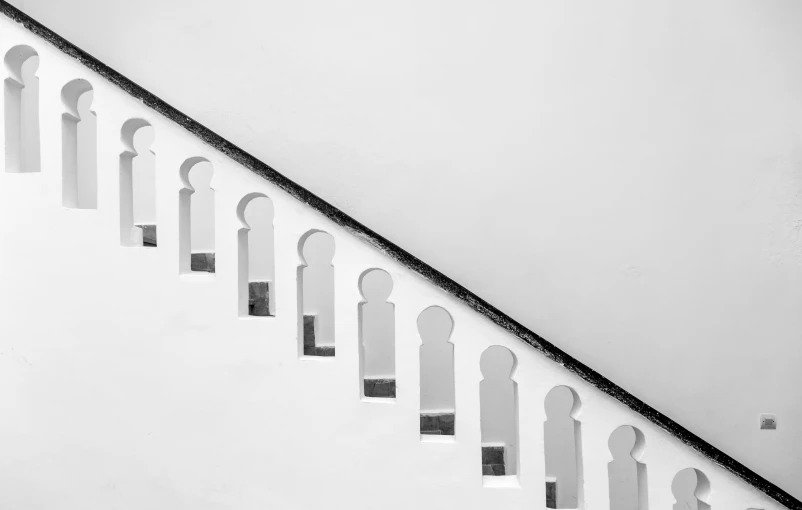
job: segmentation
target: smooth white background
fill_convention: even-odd
[[[798,497],[802,463],[802,386],[799,375],[802,295],[802,5],[794,1],[516,1],[488,2],[451,0],[396,2],[302,0],[294,2],[231,0],[27,0],[25,11],[95,56],[479,294],[493,304]],[[757,430],[759,412],[777,413],[777,431]]]
[[[641,429],[647,445],[641,460],[648,465],[650,508],[667,508],[674,499],[674,480],[691,465],[707,474],[713,489],[706,500],[715,507],[777,509],[777,504],[636,413],[548,359],[458,301],[251,172],[212,149],[10,20],[0,17],[0,54],[23,42],[40,53],[42,172],[12,173],[0,166],[0,227],[5,245],[0,255],[0,407],[0,508],[129,509],[309,508],[345,504],[354,509],[432,507],[529,509],[545,501],[544,401],[554,386],[570,385],[582,402],[573,415],[582,421],[583,508],[608,507],[608,438],[624,423]],[[369,267],[380,267],[393,277],[397,335],[404,340],[396,345],[397,399],[361,399],[358,325],[359,277]],[[430,304],[446,308],[454,319],[457,426],[454,438],[419,436],[419,339],[415,318]],[[61,206],[61,85],[77,77],[94,83],[98,130],[98,178],[98,209],[78,210]],[[488,375],[484,355],[490,346],[515,353],[518,363],[512,374],[519,388],[515,414],[520,425],[518,476],[482,478],[480,460],[480,378]],[[338,250],[334,258],[336,357],[299,357],[298,240],[313,229],[329,231]],[[148,119],[155,132],[158,248],[131,247],[120,234],[124,160],[119,151],[130,151],[130,136],[121,141],[120,130],[131,118]],[[245,318],[238,313],[244,261],[237,233],[244,225],[240,203],[257,192],[271,197],[275,208],[276,317]],[[188,158],[207,158],[217,171],[215,230],[219,235],[216,274],[177,274],[182,246],[179,197],[187,182],[181,170]],[[0,123],[0,140],[5,140],[5,123]]]

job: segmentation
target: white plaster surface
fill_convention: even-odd
[[[802,329],[798,238],[800,142],[800,7],[793,2],[499,4],[334,4],[229,2],[221,14],[218,2],[86,2],[28,2],[31,15],[439,268],[799,497],[800,462],[799,333]],[[0,174],[4,231],[2,311],[4,433],[3,498],[65,508],[108,507],[111,501],[168,508],[239,501],[300,507],[356,484],[366,499],[391,491],[398,509],[428,497],[466,507],[528,507],[542,499],[542,443],[542,399],[555,384],[571,384],[582,397],[583,446],[597,449],[585,471],[587,501],[605,501],[606,435],[626,422],[644,430],[653,509],[672,504],[667,487],[677,470],[695,464],[711,477],[714,507],[773,507],[661,434],[444,296],[236,166],[208,155],[222,176],[217,222],[220,275],[201,286],[177,278],[175,270],[177,167],[203,149],[175,128],[154,117],[157,178],[169,192],[159,195],[159,249],[119,248],[115,192],[121,123],[142,112],[140,103],[104,96],[99,86],[95,102],[101,140],[98,213],[79,217],[61,209],[57,151],[44,150],[41,176]],[[521,407],[521,489],[481,491],[478,476],[478,354],[493,342],[515,350]],[[364,408],[356,401],[356,276],[369,266],[388,269],[395,283],[399,397],[394,405]],[[456,446],[418,445],[415,318],[424,307],[439,303],[453,314],[458,418]],[[338,358],[332,363],[298,362],[294,313],[298,237],[310,228],[322,228],[336,236]],[[275,198],[279,308],[275,321],[240,321],[236,313],[234,208],[241,195],[260,190]],[[43,99],[57,112],[58,87],[86,72],[39,43]],[[315,492],[290,484],[279,469],[292,452],[300,472],[319,483]],[[356,473],[319,460],[321,448],[338,460],[356,455]],[[4,50],[28,37],[4,22],[0,36]],[[757,430],[758,412],[777,412],[778,431]],[[53,144],[59,141],[55,115],[42,120]],[[64,68],[56,83],[45,84],[46,64]],[[338,438],[307,434],[316,419]],[[208,37],[220,26],[234,27],[227,37]],[[293,420],[273,420],[280,409],[293,413]]]
[[[274,281],[274,255],[273,250],[274,236],[273,219],[274,215],[272,202],[267,198],[263,197],[257,197],[249,203],[245,210],[245,219],[250,229],[248,237],[249,249],[249,281]]]
[[[802,355],[802,239],[799,235],[802,210],[802,6],[797,0],[523,1],[416,0],[402,3],[251,0],[28,0],[27,12],[91,53],[424,260],[784,488],[802,498],[802,381],[796,366]],[[760,412],[777,413],[778,430],[761,432],[755,423]]]
[[[315,346],[335,346],[335,298],[336,274],[333,267],[333,257],[336,252],[336,242],[328,232],[317,231],[305,236],[299,251],[302,263],[297,273],[301,279],[302,304],[301,302],[302,313],[297,315],[300,322],[304,314],[314,316]]]
[[[423,310],[417,320],[418,332],[422,342],[420,350],[420,361],[421,411],[432,413],[451,413],[455,412],[454,363],[454,344],[449,341],[453,330],[453,320],[446,310],[439,307],[433,306]]]
[[[96,155],[97,134],[95,114],[91,110],[92,92],[90,91],[80,97],[78,103],[78,111],[80,118],[77,124],[77,177],[76,181],[77,203],[86,208],[94,208],[96,204],[97,186],[96,187],[97,171]]]
[[[395,344],[396,340],[395,331],[395,309],[391,295],[393,284],[391,276],[386,272],[380,269],[367,270],[361,277],[360,290],[363,299],[359,306],[361,320],[360,329],[360,337],[362,353],[362,374],[365,379],[395,379]]]
[[[191,253],[213,253],[215,248],[214,221],[215,210],[214,203],[214,191],[211,187],[213,175],[213,169],[211,164],[207,162],[200,162],[194,166],[188,175],[189,181],[194,191],[191,195]]]

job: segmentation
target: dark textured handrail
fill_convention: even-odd
[[[33,33],[57,47],[60,51],[77,60],[159,113],[180,125],[203,141],[324,215],[350,232],[457,298],[479,313],[536,349],[549,358],[646,418],[687,445],[739,477],[746,482],[790,509],[802,510],[802,502],[771,482],[639,399],[591,368],[561,350],[461,285],[306,189],[292,181],[255,157],[191,118],[63,38],[5,1],[0,0],[0,11]]]

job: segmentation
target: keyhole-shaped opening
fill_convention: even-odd
[[[120,215],[121,245],[126,246],[157,247],[156,216],[155,155],[150,149],[155,137],[154,130],[148,122],[142,119],[130,119],[123,124],[121,137],[125,150],[121,153],[119,182],[120,190]]]
[[[706,502],[710,492],[710,482],[704,473],[697,469],[693,468],[687,468],[678,472],[675,476],[672,482],[671,489],[675,499],[673,510],[710,510],[710,505]]]
[[[240,317],[271,317],[276,315],[276,301],[274,247],[274,230],[273,226],[274,210],[272,201],[263,193],[252,193],[244,197],[237,206],[237,214],[241,224],[238,234],[238,250],[239,254],[238,267],[238,309]]]
[[[545,400],[545,408],[547,419],[544,426],[545,460],[547,483],[547,497],[552,493],[555,498],[547,500],[547,508],[573,509],[579,508],[582,492],[581,479],[582,467],[581,444],[581,423],[575,419],[579,412],[581,405],[578,395],[568,386],[557,386],[548,393]]]
[[[95,112],[91,110],[94,92],[90,83],[82,79],[76,79],[66,84],[62,90],[62,100],[66,110],[62,117],[62,199],[64,207],[83,209],[95,209],[97,205],[97,120]]]
[[[313,229],[302,236],[298,247],[301,263],[298,269],[298,317],[299,345],[300,355],[307,356],[330,357],[335,356],[334,308],[334,274],[333,259],[335,252],[334,238],[328,233]]]
[[[482,468],[484,477],[505,476],[518,475],[518,418],[517,383],[512,379],[517,360],[510,350],[502,346],[495,345],[486,349],[482,354],[480,360],[480,367],[483,379],[480,383],[480,416],[482,456]],[[488,483],[487,477],[483,482]]]
[[[19,45],[10,49],[3,59],[9,75],[4,81],[4,90],[5,162],[6,172],[39,172],[41,168],[40,155],[39,96],[39,80],[36,74],[39,64],[39,57],[34,49],[26,45]]]
[[[645,440],[641,431],[633,426],[625,425],[614,430],[609,437],[608,444],[613,460],[608,463],[608,473],[610,508],[617,510],[648,510],[648,499],[647,490],[648,486],[646,465],[639,462],[645,446]]]
[[[181,273],[198,272],[215,273],[215,214],[214,191],[211,186],[213,174],[213,167],[209,161],[201,157],[193,157],[181,164],[180,175],[183,186],[179,193],[179,253],[180,259],[179,268]]]
[[[425,436],[434,435],[451,436],[455,435],[455,392],[454,369],[454,345],[450,341],[454,323],[453,318],[443,307],[432,306],[422,311],[417,319],[417,325],[422,344],[420,349],[420,433]]]
[[[379,269],[369,269],[360,276],[359,289],[364,299],[359,305],[359,331],[361,351],[361,365],[363,396],[370,398],[396,398],[395,362],[395,331],[394,304],[388,301],[393,287],[392,277],[386,271]]]

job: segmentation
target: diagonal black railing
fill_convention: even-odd
[[[639,399],[607,378],[568,354],[524,326],[460,284],[293,181],[228,140],[201,124],[98,60],[11,5],[6,0],[0,0],[0,12],[56,47],[139,100],[149,107],[178,124],[201,140],[282,189],[300,201],[321,213],[353,234],[465,303],[471,308],[531,346],[547,357],[646,418],[687,445],[791,510],[802,510],[802,502],[746,466]]]

